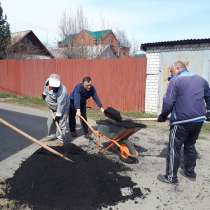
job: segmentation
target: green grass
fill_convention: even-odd
[[[123,114],[129,117],[134,118],[153,118],[157,117],[157,115],[152,113],[138,112],[124,112]]]
[[[150,113],[136,112],[123,112],[122,114],[126,116],[134,119],[139,118],[149,118],[158,117],[155,115]],[[89,116],[87,117],[95,120],[98,119],[103,119],[106,117],[99,111],[101,110],[90,109],[89,108],[87,114]]]
[[[2,92],[0,92],[0,99],[3,99],[4,102],[14,103],[22,105],[33,106],[45,107],[46,105],[45,101],[43,100],[39,97],[22,96],[16,96],[18,95]]]
[[[0,92],[0,98],[15,98],[18,97],[14,94],[4,92]]]
[[[210,124],[204,124],[202,127],[202,128],[201,132],[208,133],[209,133],[209,139],[210,137]]]

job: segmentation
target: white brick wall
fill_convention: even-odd
[[[158,53],[147,53],[147,73],[146,86],[145,105],[145,110],[146,112],[150,112],[157,113],[158,111],[159,92],[159,84],[160,66],[160,54]]]

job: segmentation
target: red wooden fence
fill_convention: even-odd
[[[58,60],[50,59],[52,60],[0,60],[0,91],[8,92],[26,96],[40,96],[42,92],[44,82],[49,75],[55,72],[61,75],[62,81],[70,93],[75,85],[80,82],[83,77],[88,75],[92,77],[93,82],[102,101],[104,106],[112,106],[123,111],[144,111],[145,95],[146,65],[146,58],[123,58],[121,59],[108,59],[86,60],[81,59],[69,60],[58,59]]]

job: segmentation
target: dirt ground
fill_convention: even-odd
[[[50,155],[42,150],[36,150],[26,157],[22,163],[15,171],[14,175],[6,179],[0,176],[1,180],[0,185],[0,209],[75,209],[82,210],[107,209],[118,210],[138,209],[151,210],[155,209],[164,210],[210,210],[210,134],[207,132],[202,132],[196,146],[199,154],[196,167],[197,179],[193,182],[178,174],[179,181],[179,185],[174,186],[159,182],[156,178],[159,173],[164,173],[165,169],[165,158],[167,150],[168,134],[168,123],[147,122],[147,128],[140,130],[129,139],[136,145],[140,152],[139,163],[130,165],[121,162],[116,154],[109,153],[104,156],[98,155],[95,147],[93,143],[84,139],[82,136],[74,140],[69,149],[69,156],[76,162],[73,164],[69,164],[62,160]]]

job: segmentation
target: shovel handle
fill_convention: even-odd
[[[1,118],[0,119],[0,123],[1,123],[6,126],[23,136],[34,143],[38,144],[40,146],[51,153],[68,161],[74,162],[73,161],[64,155],[51,148],[43,143],[39,141],[35,138],[31,136],[25,132],[14,126]]]
[[[55,122],[57,128],[61,136],[63,136],[61,129],[57,121],[55,121],[55,116],[52,110],[50,110],[51,115]]]
[[[82,119],[82,120],[88,127],[96,136],[100,136],[98,132],[94,129],[93,128],[87,121],[83,116],[79,115],[80,119]]]

